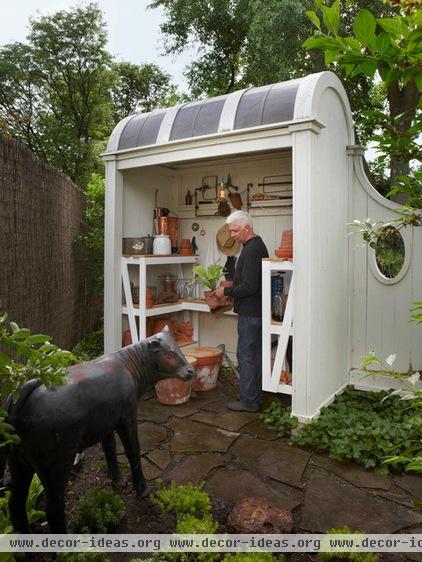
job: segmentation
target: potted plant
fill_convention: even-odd
[[[223,277],[225,272],[224,267],[216,264],[212,264],[206,268],[203,266],[198,265],[193,267],[193,272],[194,276],[192,282],[196,282],[207,289],[204,293],[205,300],[211,309],[221,306],[221,300],[216,297],[215,293],[219,280]]]

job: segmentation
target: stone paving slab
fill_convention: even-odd
[[[180,462],[173,467],[167,476],[170,481],[174,481],[178,484],[184,484],[191,482],[196,485],[198,484],[206,478],[210,471],[219,466],[226,466],[230,461],[230,456],[227,454],[202,453],[195,455],[191,455],[182,459]]]
[[[229,432],[216,427],[208,426],[201,423],[183,419],[184,420],[173,420],[167,425],[174,433],[170,441],[171,450],[176,453],[199,452],[226,452],[238,436],[238,433]]]
[[[199,407],[192,399],[187,402],[182,404],[171,406],[166,406],[162,405],[162,407],[168,409],[171,413],[172,416],[180,418],[186,418],[199,411]]]
[[[157,478],[161,476],[161,469],[156,466],[156,465],[149,461],[149,459],[143,456],[142,461],[142,469],[146,480],[152,480]]]
[[[144,453],[154,449],[158,449],[161,443],[165,441],[168,437],[165,427],[149,422],[145,422],[143,423],[138,423],[138,436],[140,444],[141,453]],[[124,449],[119,437],[116,434],[116,451],[118,455],[124,454]]]
[[[311,455],[311,453],[302,450],[291,446],[283,442],[277,441],[263,441],[253,437],[242,435],[231,450],[243,465],[257,473],[263,474],[292,486],[299,488],[303,488],[302,476]]]
[[[172,460],[171,452],[167,449],[156,449],[151,451],[146,455],[150,461],[151,461],[156,465],[162,470],[163,470],[169,465]]]
[[[138,406],[137,417],[138,421],[149,421],[159,423],[165,422],[173,415],[171,407],[165,406],[161,404],[155,399],[151,399],[151,400],[140,402]]]
[[[278,439],[278,432],[274,429],[267,426],[262,420],[258,419],[250,423],[249,423],[242,428],[242,433],[247,433],[252,435],[260,439],[269,441]]]
[[[396,476],[395,481],[398,486],[403,489],[409,492],[418,499],[422,500],[422,475],[410,474],[405,474],[401,476]]]
[[[243,412],[229,412],[218,414],[220,413],[208,413],[202,412],[192,416],[192,420],[226,429],[230,431],[236,431],[251,421],[256,419],[259,414]]]
[[[217,470],[207,482],[204,489],[209,494],[232,502],[236,502],[246,498],[262,498],[267,500],[272,504],[283,509],[292,510],[300,504],[300,500],[280,494],[271,487],[267,486],[264,482],[249,472],[238,468],[232,469]]]
[[[341,463],[329,457],[316,454],[312,454],[312,460],[318,466],[330,471],[342,478],[361,488],[372,488],[385,490],[389,490],[391,487],[391,480],[388,478],[377,474],[354,463]]]
[[[393,533],[422,522],[422,516],[404,507],[380,498],[373,493],[364,492],[349,484],[339,482],[333,477],[315,473],[311,477],[306,488],[304,505],[300,527],[313,532],[324,532],[331,528],[337,528],[347,525],[352,531],[363,531],[367,533]]]

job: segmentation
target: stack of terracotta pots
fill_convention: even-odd
[[[182,239],[181,241],[179,253],[181,255],[193,255],[193,251],[191,241],[188,239]]]
[[[186,357],[193,357],[197,359],[196,374],[193,386],[193,390],[199,392],[211,390],[216,387],[219,372],[223,358],[223,353],[222,349],[215,347],[198,347],[187,349],[184,353]]]
[[[293,258],[293,229],[283,230],[282,234],[280,247],[275,250],[275,255],[279,258],[287,260]]]

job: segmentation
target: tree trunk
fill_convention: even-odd
[[[415,115],[419,97],[419,92],[414,80],[412,79],[405,87],[401,88],[397,82],[390,84],[387,89],[387,94],[390,110],[390,114],[393,119],[402,114],[402,117],[394,121],[394,125],[398,131],[400,136],[405,134],[410,128]],[[397,182],[398,175],[408,175],[409,171],[409,158],[405,155],[393,155],[391,159],[390,180],[390,186],[393,187]]]

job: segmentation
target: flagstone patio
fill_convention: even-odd
[[[167,482],[174,481],[179,484],[205,482],[204,488],[212,497],[233,503],[248,497],[264,498],[278,507],[292,511],[295,524],[294,532],[321,532],[346,525],[352,529],[373,533],[422,533],[422,476],[408,475],[383,477],[354,464],[341,464],[327,456],[289,445],[287,439],[280,438],[260,420],[260,414],[227,411],[226,402],[237,395],[237,385],[224,379],[214,390],[193,395],[188,403],[174,407],[160,405],[152,392],[140,402],[138,412],[139,428],[144,470],[148,480],[160,478]],[[422,555],[397,555],[395,560],[422,560]],[[265,397],[267,404],[276,399],[286,402],[288,397],[269,394]],[[124,453],[120,445],[119,454]]]

